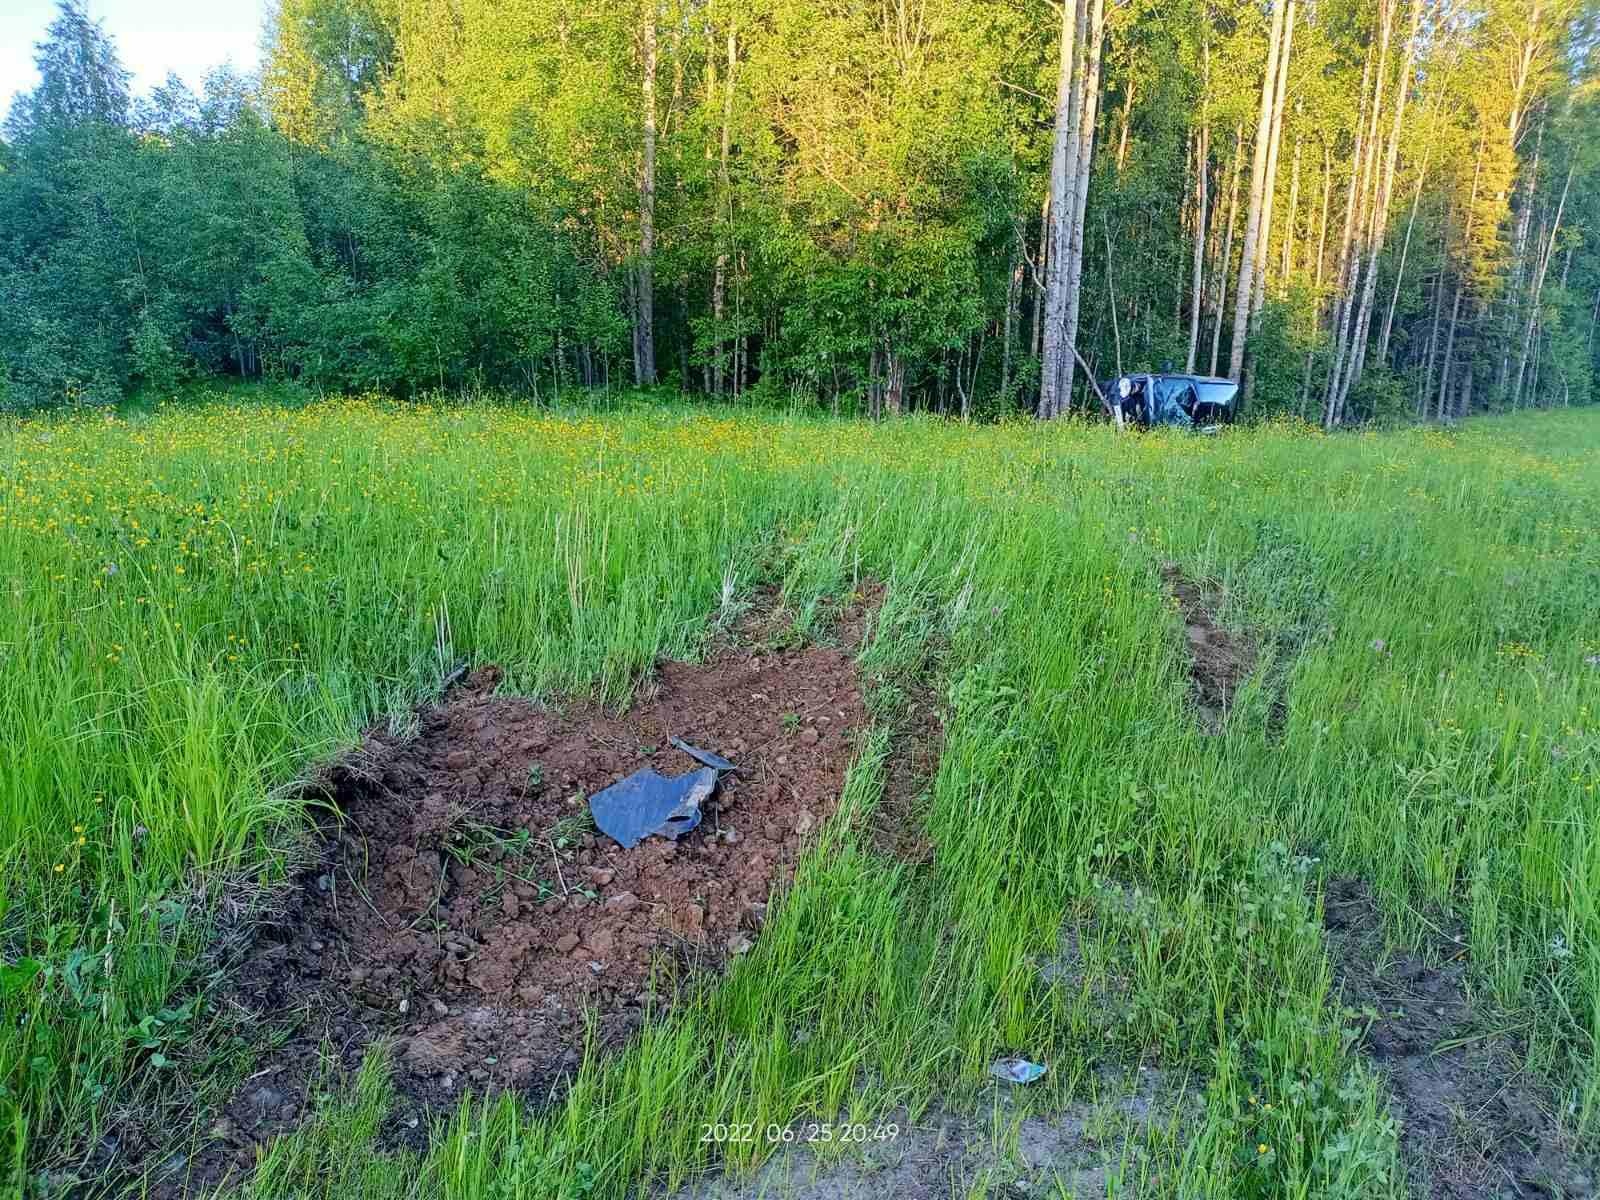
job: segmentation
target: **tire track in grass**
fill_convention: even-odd
[[[1372,888],[1363,879],[1335,878],[1327,883],[1323,905],[1324,930],[1337,985],[1362,1051],[1388,1085],[1393,1113],[1399,1121],[1402,1156],[1411,1175],[1413,1194],[1426,1200],[1484,1200],[1501,1197],[1585,1197],[1595,1195],[1595,1163],[1582,1161],[1550,1110],[1544,1090],[1528,1074],[1513,1039],[1496,1026],[1494,1016],[1470,998],[1466,985],[1466,946],[1461,940],[1442,936],[1416,951],[1390,946],[1385,935],[1381,911]]]

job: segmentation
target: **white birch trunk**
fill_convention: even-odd
[[[1238,382],[1242,373],[1254,283],[1254,269],[1260,232],[1262,207],[1274,106],[1279,51],[1284,21],[1284,0],[1274,0],[1269,36],[1268,53],[1263,79],[1254,150],[1250,199],[1243,240],[1243,249],[1235,300],[1233,339],[1230,349],[1229,377]]]
[[[1040,396],[1037,414],[1040,419],[1053,419],[1065,412],[1071,377],[1071,355],[1066,336],[1067,299],[1070,281],[1069,252],[1074,221],[1082,82],[1079,30],[1085,22],[1086,0],[1070,0],[1063,4],[1059,75],[1050,186],[1050,255],[1045,288],[1045,323]]]
[[[1081,93],[1078,133],[1077,173],[1074,185],[1065,327],[1066,351],[1066,383],[1063,393],[1064,411],[1070,411],[1073,385],[1078,355],[1076,344],[1080,315],[1087,201],[1091,176],[1100,87],[1105,0],[1090,0],[1088,27],[1083,32],[1086,61]]]
[[[1231,270],[1232,251],[1238,206],[1238,200],[1243,158],[1242,124],[1236,127],[1236,145],[1231,175],[1225,234],[1221,259],[1216,273],[1215,308],[1209,372],[1215,378],[1219,365],[1220,339],[1224,316],[1227,284]]]
[[[640,387],[653,385],[657,378],[655,357],[653,263],[655,235],[655,211],[657,118],[656,114],[657,28],[656,0],[645,0],[642,45],[642,95],[643,157],[639,188],[640,247],[635,290],[635,379]]]

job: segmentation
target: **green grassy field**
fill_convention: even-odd
[[[0,868],[0,1179],[21,1195],[65,1187],[120,1107],[161,1104],[240,1067],[206,1010],[183,1001],[224,883],[270,871],[297,836],[293,780],[388,714],[401,718],[459,658],[503,664],[509,689],[536,696],[577,691],[620,703],[657,656],[693,656],[718,605],[772,582],[802,633],[814,633],[824,604],[875,578],[888,590],[861,663],[881,713],[912,673],[935,679],[950,718],[943,758],[922,815],[939,857],[920,870],[875,855],[853,820],[876,802],[888,740],[882,725],[864,739],[841,808],[755,947],[722,982],[579,1080],[558,1111],[530,1116],[509,1099],[462,1109],[422,1161],[372,1151],[386,1084],[380,1069],[331,1094],[321,1117],[272,1150],[250,1188],[255,1196],[631,1196],[642,1178],[672,1186],[707,1165],[755,1166],[765,1142],[719,1150],[698,1140],[705,1120],[774,1121],[990,1103],[993,1056],[1018,1051],[1053,1065],[1025,1102],[1044,1112],[1087,1089],[1095,1063],[1151,1063],[1189,1078],[1196,1101],[1137,1153],[1140,1195],[1401,1195],[1405,1186],[1377,1078],[1343,1033],[1318,913],[1323,880],[1358,875],[1375,886],[1401,944],[1457,920],[1469,944],[1474,1001],[1523,1046],[1566,1138],[1592,1145],[1600,1102],[1600,417],[1562,412],[1439,430],[1327,438],[1287,426],[1196,440],[1022,424],[976,429],[920,420],[878,427],[666,408],[555,416],[517,408],[398,407],[374,401],[288,406],[214,403],[138,416],[14,422],[0,431]],[[1165,561],[1212,585],[1223,625],[1251,632],[1262,654],[1223,736],[1205,736],[1189,709],[1184,627],[1160,575]],[[1076,930],[1083,971],[1067,989],[1039,977],[1067,927]]]

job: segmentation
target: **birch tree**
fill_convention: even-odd
[[[1269,29],[1267,58],[1264,70],[1255,142],[1250,194],[1242,245],[1242,258],[1236,292],[1232,340],[1228,376],[1238,382],[1242,374],[1253,298],[1258,245],[1262,235],[1262,216],[1268,171],[1269,146],[1274,119],[1279,55],[1285,20],[1286,0],[1274,0]]]
[[[641,39],[641,60],[642,76],[641,99],[642,152],[639,185],[639,239],[638,260],[634,275],[634,353],[635,381],[641,388],[656,383],[654,276],[657,134],[656,91],[658,61],[656,0],[644,0]]]
[[[1080,32],[1087,23],[1087,0],[1066,0],[1062,5],[1059,73],[1049,191],[1050,251],[1043,304],[1044,310],[1043,355],[1038,416],[1042,419],[1056,418],[1068,411],[1074,370],[1073,338],[1067,327],[1069,296],[1081,269],[1082,239],[1076,228],[1076,198],[1080,156],[1084,54]],[[1072,257],[1075,242],[1078,256]]]
[[[1199,345],[1202,310],[1204,255],[1208,224],[1208,181],[1210,150],[1209,101],[1210,75],[1210,55],[1208,42],[1203,48],[1204,70],[1202,81],[1202,113],[1195,154],[1195,220],[1188,350],[1185,371],[1191,374],[1195,371]]]

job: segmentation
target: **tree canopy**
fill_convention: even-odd
[[[284,378],[332,389],[509,389],[535,396],[651,378],[717,397],[881,414],[921,409],[983,417],[1036,409],[1048,345],[1064,344],[1095,378],[1172,363],[1244,374],[1254,411],[1295,413],[1327,423],[1590,401],[1600,312],[1600,183],[1590,5],[1584,0],[1123,0],[1084,6],[1065,54],[1062,8],[1034,0],[280,0],[259,80],[216,72],[197,97],[176,80],[135,101],[111,40],[76,0],[64,0],[35,53],[41,79],[5,119],[0,182],[0,402],[13,406],[111,402],[137,389],[166,393],[190,377]],[[1081,149],[1051,184],[1059,100],[1071,89]],[[1051,264],[1052,193],[1083,196],[1060,245],[1074,263]],[[1050,414],[1092,402],[1092,382],[1077,370]],[[1070,305],[1045,302],[1056,266],[1074,287]]]

